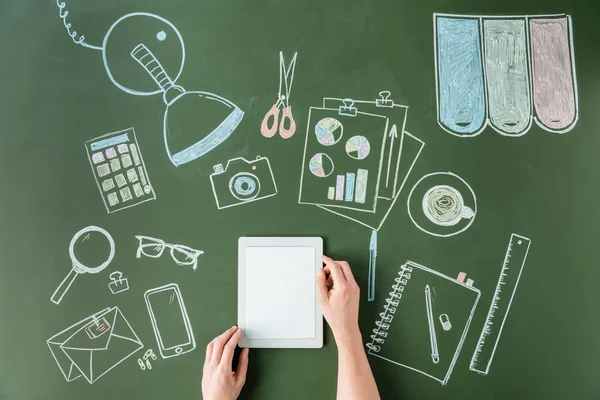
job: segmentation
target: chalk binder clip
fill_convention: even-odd
[[[354,105],[354,101],[353,100],[349,98],[345,98],[344,100],[343,98],[343,105],[339,106],[339,115],[342,115],[355,117],[357,114],[357,109]]]
[[[123,278],[123,274],[119,271],[113,271],[108,277],[112,280],[108,285],[109,289],[111,290],[112,294],[117,294],[129,290],[128,280],[127,278]]]
[[[380,98],[376,99],[376,106],[379,107],[393,108],[394,106],[394,101],[388,98],[391,94],[391,92],[386,90],[384,91],[379,92]]]

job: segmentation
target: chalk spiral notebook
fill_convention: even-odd
[[[480,296],[479,290],[460,281],[418,264],[410,261],[401,266],[395,277],[371,335],[371,341],[366,344],[370,355],[423,374],[445,385],[448,381],[459,356]]]

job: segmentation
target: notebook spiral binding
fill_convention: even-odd
[[[413,268],[407,264],[401,266],[398,276],[394,279],[395,283],[392,287],[392,291],[389,293],[389,297],[385,299],[384,311],[379,314],[381,318],[380,320],[375,322],[376,328],[371,331],[374,332],[370,335],[372,342],[366,344],[370,352],[378,353],[387,336],[387,332],[393,319],[395,313],[405,287],[410,279]]]

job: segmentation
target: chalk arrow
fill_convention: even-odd
[[[394,124],[391,129],[388,136],[391,138],[390,143],[390,148],[388,162],[387,168],[386,183],[386,189],[389,185],[389,181],[391,166],[393,151],[393,147],[394,139],[398,137],[397,128],[395,124]]]

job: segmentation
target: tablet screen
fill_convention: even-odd
[[[245,255],[246,263],[245,296],[245,321],[246,325],[245,334],[248,339],[310,339],[316,337],[315,310],[316,306],[315,291],[315,249],[311,247],[247,247]]]

